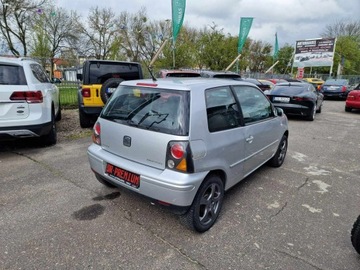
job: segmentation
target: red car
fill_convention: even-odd
[[[345,109],[346,112],[350,112],[353,109],[360,109],[360,84],[359,84],[351,91],[349,93],[346,100]]]

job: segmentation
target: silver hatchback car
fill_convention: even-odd
[[[287,118],[281,109],[276,109],[260,89],[252,84],[234,80],[195,78],[174,78],[170,79],[126,81],[120,84],[107,103],[94,126],[93,143],[88,149],[88,156],[91,168],[100,182],[106,186],[126,188],[148,197],[153,201],[166,206],[180,215],[182,221],[189,227],[199,232],[203,232],[211,228],[219,215],[223,202],[224,192],[239,182],[265,163],[275,167],[281,166],[286,155],[289,131]]]

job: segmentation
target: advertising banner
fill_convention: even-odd
[[[335,38],[320,38],[318,39],[312,39],[302,40],[296,41],[295,54],[294,58],[293,67],[313,67],[328,66],[332,66],[333,64],[335,45]]]
[[[253,20],[253,18],[249,17],[242,17],[240,21],[239,39],[238,42],[238,53],[241,53],[243,47],[245,43],[251,27]]]
[[[176,40],[179,32],[183,23],[185,12],[186,0],[172,0],[172,19],[173,39],[174,44]]]

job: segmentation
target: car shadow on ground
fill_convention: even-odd
[[[0,153],[3,152],[9,152],[19,150],[29,149],[40,148],[49,147],[44,144],[42,140],[38,138],[22,138],[24,139],[14,140],[4,141],[0,142]]]

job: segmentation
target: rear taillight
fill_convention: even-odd
[[[342,92],[344,92],[348,89],[347,88],[346,86],[342,86]]]
[[[93,132],[92,139],[95,144],[101,145],[101,127],[99,122],[96,122],[93,128]]]
[[[42,103],[43,101],[43,96],[41,91],[16,91],[15,93],[14,91],[10,97],[10,100],[17,101],[25,101],[28,103]]]
[[[91,95],[91,93],[90,88],[83,88],[81,92],[82,92],[82,96],[85,97],[90,97]]]
[[[293,100],[298,101],[311,101],[312,99],[311,98],[303,97],[293,97]]]
[[[168,168],[170,169],[179,171],[184,172],[191,173],[194,171],[192,157],[190,147],[188,142],[178,141],[173,141],[168,144],[166,159],[167,157],[166,163]]]

